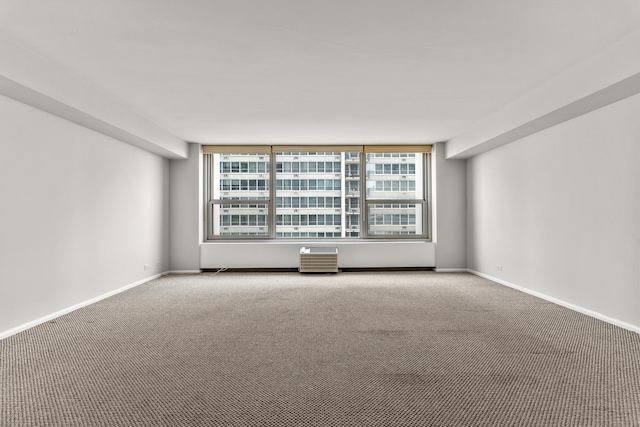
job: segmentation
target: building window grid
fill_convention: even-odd
[[[384,180],[385,181],[375,181],[375,191],[381,191],[410,192],[416,192],[416,185],[415,181]]]
[[[293,226],[341,226],[341,215],[337,214],[276,214],[276,225]]]
[[[276,238],[340,238],[342,233],[337,232],[276,232]]]
[[[359,213],[359,198],[347,198],[345,202],[346,212],[351,214],[344,224],[345,228],[344,233],[321,231],[295,232],[274,230],[273,237],[280,238],[307,238],[364,237],[360,231],[360,224],[365,225],[365,220],[369,219],[366,227],[372,227],[391,225],[410,226],[416,224],[416,214],[371,214],[361,220]],[[220,222],[227,230],[221,230],[220,235],[231,236],[239,235],[269,237],[269,233],[265,233],[264,229],[270,225],[267,212],[262,214],[228,215],[220,215]],[[405,181],[389,180],[376,181],[376,191],[415,191],[415,164],[407,163],[394,164],[374,163],[376,175],[406,175],[412,178]],[[275,175],[281,170],[281,174],[292,173],[341,173],[343,162],[315,161],[276,161]],[[340,179],[276,179],[276,191],[328,191],[342,190]],[[276,196],[274,208],[289,207],[287,200],[291,200],[291,208],[320,208],[341,208],[341,197],[285,196]],[[401,158],[405,160],[417,155],[413,153],[370,153],[365,158],[358,153],[345,153],[344,158],[346,162],[357,160],[357,163],[344,164],[344,178],[360,178],[360,167],[367,164],[368,159]],[[252,174],[269,173],[269,155],[260,155],[260,161],[237,162],[233,161],[220,161],[219,174],[239,173]],[[269,191],[269,181],[265,179],[232,179],[220,179],[220,190],[239,191]],[[302,214],[295,216],[291,214],[291,226],[298,222],[300,226],[342,225],[341,215],[315,214]],[[261,207],[267,209],[267,205],[258,205],[254,203],[236,203],[241,200],[253,200],[255,197],[233,197],[234,204],[218,204],[222,207],[242,209]],[[391,204],[369,203],[368,208],[378,209],[382,208],[415,209],[416,203]],[[416,232],[409,230],[377,230],[373,233],[367,233],[374,237],[385,235],[410,235]],[[291,155],[295,156],[312,155],[335,156],[335,152],[287,152],[277,153],[277,157]],[[359,192],[364,185],[363,179],[345,183],[345,194]],[[274,215],[274,226],[288,224],[283,215]],[[260,227],[259,231],[243,230],[228,230],[235,227]],[[241,155],[220,155],[222,160]],[[421,216],[426,214],[423,209]],[[245,155],[253,157],[257,155]]]
[[[276,198],[276,208],[291,208],[295,209],[302,208],[321,208],[334,209],[341,208],[341,197],[308,196],[280,196]]]
[[[276,191],[326,191],[341,190],[341,179],[276,179]]]
[[[382,175],[415,175],[416,171],[415,164],[399,163],[401,164],[396,163],[392,164],[386,163],[376,163],[375,166],[375,174]]]
[[[341,162],[329,161],[278,161],[276,164],[276,173],[288,173],[297,174],[304,173],[302,174],[313,173],[341,173],[342,169],[341,166]]]

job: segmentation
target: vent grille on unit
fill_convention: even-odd
[[[338,249],[329,247],[302,247],[300,250],[300,261],[299,272],[338,272]]]

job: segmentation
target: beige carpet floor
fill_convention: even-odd
[[[471,275],[427,272],[346,272],[332,275],[303,275],[296,273],[227,273],[164,277],[0,341],[0,426],[555,426],[640,426],[640,335]]]

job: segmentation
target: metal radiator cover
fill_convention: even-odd
[[[330,247],[302,247],[300,250],[300,259],[299,272],[305,273],[306,272],[338,272],[338,249]]]

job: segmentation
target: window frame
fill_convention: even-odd
[[[361,160],[363,167],[367,168],[368,155],[372,154],[376,158],[408,158],[409,154],[421,154],[422,186],[421,198],[368,198],[367,184],[368,174],[366,179],[360,180],[365,192],[361,202],[361,220],[362,238],[368,240],[420,240],[431,241],[431,146],[419,146],[405,145],[403,146],[365,146],[363,159]],[[370,219],[371,205],[390,205],[390,209],[401,209],[400,204],[421,206],[422,225],[422,234],[402,234],[401,229],[399,234],[372,234]],[[390,178],[404,176],[400,172],[400,165],[396,168],[399,173],[394,173],[394,164],[389,165],[372,162],[370,170],[379,175],[390,179],[376,180],[376,188],[380,182],[383,191],[394,191],[394,183],[398,183],[397,187],[399,191],[416,191],[417,178],[412,181],[408,180],[404,190],[400,184],[405,181]],[[409,172],[409,166],[405,175],[417,175],[416,163],[406,165],[414,165],[413,173]],[[418,221],[413,224],[396,224],[401,227],[415,225]],[[399,208],[394,208],[393,205],[399,205]],[[413,189],[410,183],[414,183]]]
[[[326,242],[335,240],[348,242],[368,241],[411,240],[432,241],[432,211],[431,196],[432,190],[431,161],[431,145],[367,146],[342,145],[336,146],[239,146],[232,145],[218,146],[202,145],[203,159],[204,242],[239,241],[309,241]],[[345,180],[350,165],[344,161],[341,171],[341,197],[343,201],[341,214],[340,236],[324,237],[286,237],[287,231],[277,230],[277,221],[276,212],[278,200],[289,196],[278,196],[277,182],[279,173],[294,173],[293,171],[278,172],[278,162],[284,168],[282,161],[276,162],[277,154],[297,152],[355,152],[359,153],[359,179],[358,216],[359,236],[351,236],[351,223],[357,218],[347,218],[347,199],[344,194],[353,186]],[[415,153],[420,155],[422,176],[417,178],[422,181],[422,199],[367,199],[367,154],[378,153],[391,154],[386,157],[408,157],[404,153]],[[263,199],[214,199],[214,164],[215,154],[226,155],[251,154],[268,156],[269,169],[267,197]],[[372,234],[370,230],[369,217],[370,207],[375,204],[413,204],[422,206],[422,234]],[[214,205],[231,204],[240,205],[264,205],[267,212],[266,230],[265,234],[214,234]],[[300,197],[317,197],[308,191],[300,190]],[[325,234],[311,231],[301,230],[307,236],[311,234]],[[391,178],[399,176],[391,171],[387,176]],[[227,161],[230,172],[233,167],[232,162]],[[248,161],[248,172],[252,170],[251,161]],[[415,170],[407,175],[418,175]],[[308,170],[310,161],[306,161],[305,165]],[[238,165],[238,173],[243,166]]]

